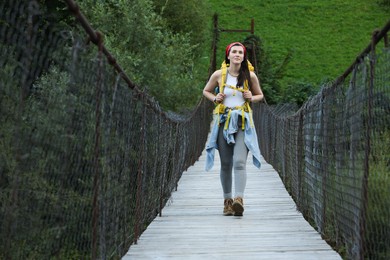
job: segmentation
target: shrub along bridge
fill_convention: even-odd
[[[245,214],[243,218],[225,217],[220,214],[222,208],[217,173],[203,173],[202,156],[210,126],[212,105],[203,98],[189,116],[184,118],[165,113],[154,100],[132,82],[102,43],[100,34],[95,32],[72,0],[66,0],[71,13],[75,14],[79,28],[66,32],[44,12],[36,1],[3,1],[0,5],[0,35],[0,83],[0,259],[86,259],[119,258],[138,254],[145,243],[163,235],[159,243],[176,245],[183,237],[173,232],[193,232],[193,239],[176,248],[216,258],[229,254],[237,247],[242,248],[241,255],[271,257],[339,258],[332,247],[348,259],[390,259],[390,160],[390,64],[387,34],[390,22],[374,33],[370,44],[345,73],[296,110],[286,105],[272,107],[264,103],[254,105],[254,118],[264,161],[263,169],[256,173],[248,164],[249,174]],[[169,223],[172,233],[155,228],[159,222],[167,222],[175,215],[174,223]],[[153,257],[163,257],[166,252],[150,251]],[[98,47],[85,43],[85,33]],[[221,249],[226,244],[226,251],[213,251],[211,245]],[[276,236],[276,229],[283,230],[284,237]],[[169,253],[181,257],[182,251]],[[231,230],[233,237],[222,235]],[[267,198],[274,199],[268,205]],[[231,227],[229,231],[221,226]]]

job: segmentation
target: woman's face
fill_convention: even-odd
[[[242,46],[232,46],[229,52],[229,54],[228,59],[230,60],[230,64],[231,63],[241,64],[244,58],[244,50]]]

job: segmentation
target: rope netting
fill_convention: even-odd
[[[129,80],[112,58],[107,59],[107,51],[101,41],[101,37],[82,22],[75,22],[72,27],[66,26],[47,13],[37,1],[5,0],[0,3],[0,132],[0,259],[49,259],[119,258],[124,255],[154,217],[158,215],[174,189],[183,171],[195,162],[204,148],[211,121],[211,102],[201,102],[188,117],[176,117],[162,111],[156,102]],[[390,85],[389,48],[377,48],[368,54],[360,57],[346,79],[325,87],[296,112],[292,106],[271,107],[264,104],[254,106],[254,116],[263,155],[277,170],[301,212],[338,251],[348,259],[390,259]]]
[[[273,108],[262,104],[256,112],[255,122],[257,122],[262,153],[267,161],[271,163],[279,173],[287,189],[294,199],[298,208],[306,218],[323,236],[333,246],[347,259],[390,259],[390,50],[387,46],[386,34],[390,27],[388,23],[382,31],[386,47],[376,45],[379,37],[374,37],[369,52],[359,57],[347,77],[325,86],[301,108],[296,113],[288,113],[288,108],[279,107]]]
[[[109,63],[99,34],[87,35],[79,22],[73,22],[73,26],[65,26],[44,10],[38,1],[9,0],[0,2],[0,210],[0,259],[63,259],[118,258],[124,255],[154,217],[160,213],[183,172],[197,160],[204,148],[211,121],[211,104],[201,102],[191,114],[183,118],[163,112],[155,101],[134,85],[128,83],[128,79]],[[73,17],[69,11],[69,20]]]

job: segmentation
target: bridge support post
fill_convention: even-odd
[[[368,201],[368,188],[369,166],[369,159],[371,151],[371,140],[372,118],[372,114],[374,85],[376,54],[375,50],[376,46],[377,38],[378,31],[377,30],[373,32],[371,44],[370,69],[370,74],[369,85],[367,91],[367,109],[366,132],[365,154],[364,167],[364,171],[362,179],[362,191],[361,198],[360,221],[359,225],[360,233],[359,255],[359,259],[365,259],[366,249],[366,243],[365,239],[366,229],[367,207]]]

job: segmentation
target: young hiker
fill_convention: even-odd
[[[203,91],[203,95],[209,100],[216,104],[214,122],[209,141],[206,147],[207,154],[206,165],[206,171],[210,170],[213,166],[215,149],[218,149],[221,161],[220,178],[223,191],[224,203],[223,214],[227,216],[233,215],[242,217],[244,210],[243,198],[247,180],[246,165],[248,150],[252,152],[254,165],[260,168],[260,152],[258,144],[256,132],[253,121],[250,103],[261,101],[264,97],[257,77],[253,70],[252,66],[247,59],[247,55],[245,46],[237,41],[228,45],[225,52],[225,60],[222,64],[222,68],[216,71],[212,74]],[[232,170],[234,170],[234,197],[232,191]],[[217,86],[218,93],[215,92]]]

